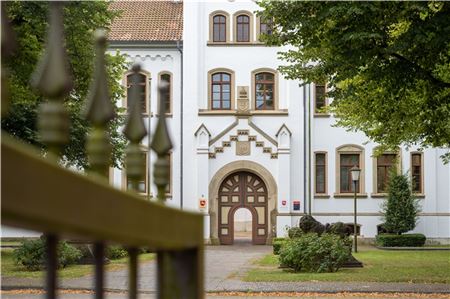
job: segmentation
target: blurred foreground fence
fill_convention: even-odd
[[[158,188],[158,201],[153,202],[145,201],[134,191],[124,192],[110,187],[106,177],[109,169],[111,152],[108,129],[108,123],[115,115],[115,108],[110,99],[106,77],[104,54],[106,47],[106,33],[100,30],[96,32],[96,63],[94,78],[86,104],[85,115],[93,126],[86,145],[91,172],[85,175],[64,169],[59,162],[59,153],[68,139],[69,119],[62,100],[71,92],[72,84],[64,44],[62,3],[52,1],[50,8],[46,50],[31,80],[33,87],[48,100],[40,106],[38,125],[42,141],[49,149],[44,158],[39,150],[18,141],[2,132],[1,154],[2,162],[2,224],[45,232],[47,247],[46,284],[47,298],[57,298],[57,256],[56,251],[58,240],[62,238],[75,238],[94,243],[95,269],[95,298],[103,298],[105,244],[112,243],[122,245],[129,250],[129,298],[137,298],[138,265],[137,258],[139,247],[148,247],[157,253],[157,288],[158,298],[203,298],[203,222],[201,214],[184,212],[165,206],[165,188],[169,181],[169,166],[166,156],[172,147],[165,121],[164,105],[160,104],[159,119],[153,138],[151,147],[158,156],[155,166],[154,181]],[[142,115],[137,88],[138,84],[132,84],[129,98],[131,102],[124,131],[129,143],[126,150],[126,161],[127,173],[136,191],[142,172],[140,142],[147,134]],[[2,60],[7,59],[14,49],[11,29],[2,8]],[[2,116],[6,115],[9,99],[7,91],[7,71],[2,67]],[[139,66],[133,65],[134,80],[138,80]],[[169,92],[167,86],[159,86],[159,93]]]

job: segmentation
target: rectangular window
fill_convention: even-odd
[[[411,154],[411,160],[412,166],[411,164],[412,185],[412,190],[414,193],[418,193],[422,194],[423,192],[423,186],[422,179],[423,181],[422,172],[422,162],[423,164],[422,158],[422,154],[420,153],[415,153]]]
[[[389,177],[392,167],[395,167],[396,163],[396,159],[397,155],[395,154],[382,154],[382,155],[376,158],[377,163],[376,167],[377,171],[376,175],[377,177],[377,193],[386,193],[389,182]]]
[[[137,183],[138,188],[138,192],[143,194],[147,194],[147,152],[142,152],[141,157],[142,160],[141,167],[142,176],[139,179]],[[132,190],[133,188],[132,181],[129,177],[127,172],[126,179],[126,185],[127,189]]]
[[[354,190],[354,186],[351,175],[351,171],[350,171],[353,166],[360,168],[360,154],[340,154],[340,181],[340,193],[353,193],[355,189]],[[357,193],[360,193],[359,180],[356,184],[356,189]]]
[[[316,153],[315,156],[315,191],[316,194],[326,194],[326,154],[324,153]]]
[[[322,109],[326,106],[326,85],[324,84],[315,84],[315,113],[323,113]]]

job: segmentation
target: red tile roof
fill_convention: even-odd
[[[114,41],[174,41],[182,39],[183,23],[183,5],[182,1],[172,1],[148,0],[146,1],[115,1],[110,4],[110,9],[122,11],[121,15],[114,20],[112,24],[109,36],[109,40]]]

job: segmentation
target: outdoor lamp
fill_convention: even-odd
[[[356,185],[360,178],[360,174],[361,170],[355,164],[350,170],[352,178],[354,190],[354,252],[357,252],[357,194]]]
[[[359,169],[356,165],[354,166],[350,169],[351,173],[352,179],[354,182],[357,181],[355,182],[359,181],[361,169]]]

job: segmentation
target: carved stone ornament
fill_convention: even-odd
[[[236,155],[241,156],[246,156],[250,155],[250,142],[248,141],[237,141],[236,144]]]
[[[249,113],[249,107],[248,90],[248,86],[238,86],[238,92],[237,109],[239,114],[244,114]]]

